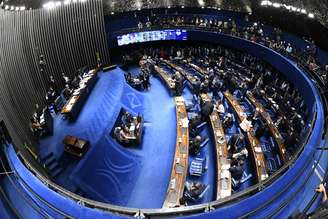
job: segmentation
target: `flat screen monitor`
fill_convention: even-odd
[[[136,32],[117,36],[117,41],[119,46],[127,45],[129,44],[147,42],[151,41],[172,40],[187,40],[187,31],[185,30],[179,29],[176,29],[172,30],[162,30],[154,31]]]

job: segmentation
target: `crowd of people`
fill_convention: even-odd
[[[86,67],[78,69],[72,79],[68,77],[65,73],[62,73],[61,78],[61,83],[55,80],[54,76],[50,75],[48,82],[48,88],[45,97],[45,103],[46,103],[45,107],[41,108],[39,103],[35,105],[35,111],[32,116],[30,120],[30,128],[32,132],[36,137],[40,137],[47,133],[45,127],[45,123],[43,117],[45,110],[53,111],[56,113],[58,113],[60,109],[56,103],[58,99],[62,99],[63,96],[63,101],[66,101],[72,96],[74,89],[78,88],[80,82],[83,78],[83,75],[88,72]],[[43,56],[40,60],[40,66],[42,72],[45,64]],[[64,86],[63,90],[60,86]]]
[[[114,129],[114,136],[119,143],[123,145],[128,146],[134,144],[139,144],[140,142],[141,137],[142,133],[142,124],[143,120],[141,115],[134,116],[126,111],[122,114],[121,120],[118,124]]]
[[[305,125],[308,121],[309,112],[297,88],[282,75],[271,66],[260,59],[245,53],[235,50],[228,49],[217,45],[206,45],[202,44],[201,46],[194,45],[190,46],[186,45],[180,46],[163,47],[159,46],[146,49],[143,52],[154,59],[160,65],[162,59],[171,60],[179,65],[183,65],[187,63],[191,64],[195,63],[203,68],[208,73],[201,75],[194,75],[194,81],[192,84],[192,91],[200,100],[200,94],[209,92],[213,94],[213,100],[209,101],[199,101],[200,109],[197,113],[193,111],[193,106],[187,106],[188,112],[192,112],[192,116],[189,118],[190,142],[190,153],[193,157],[199,155],[202,147],[202,143],[207,139],[200,135],[201,130],[200,126],[207,121],[213,110],[217,111],[220,116],[224,130],[228,130],[233,125],[235,120],[233,114],[224,104],[223,92],[228,91],[236,96],[240,102],[247,102],[247,94],[251,93],[259,100],[270,114],[274,123],[285,140],[284,144],[287,150],[288,156],[292,156],[301,142],[301,138]],[[259,139],[264,136],[270,136],[268,125],[259,115],[258,111],[250,108],[248,113],[240,124],[241,132],[233,134],[228,141],[228,150],[231,161],[231,166],[230,170],[232,177],[237,184],[241,181],[244,171],[244,166],[248,157],[248,152],[245,133],[251,128],[254,130],[254,135]],[[172,74],[172,78],[181,78],[183,84],[186,78],[176,72]],[[181,95],[183,90],[181,90],[175,95]],[[274,153],[278,153],[277,147]]]
[[[138,29],[157,27],[187,26],[199,28],[203,28],[222,33],[229,34],[250,40],[250,41],[262,44],[290,58],[299,64],[304,69],[319,76],[324,84],[328,89],[328,64],[324,65],[321,65],[317,57],[317,48],[314,42],[310,40],[305,48],[298,48],[290,42],[284,41],[282,31],[278,28],[274,28],[272,33],[268,33],[266,32],[263,24],[259,23],[253,23],[247,22],[247,24],[237,25],[235,21],[231,19],[226,21],[222,21],[213,17],[210,18],[199,16],[166,15],[168,16],[153,16],[147,19],[147,25],[143,25],[139,21]]]

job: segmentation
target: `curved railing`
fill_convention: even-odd
[[[123,207],[94,201],[77,195],[62,188],[43,176],[23,157],[21,157],[23,162],[30,172],[48,188],[74,202],[79,206],[108,211],[111,213],[128,215],[133,216],[139,216],[144,215],[148,217],[163,216],[186,215],[197,213],[210,212],[214,214],[218,213],[220,207],[229,205],[235,208],[236,204],[242,200],[246,201],[254,196],[261,197],[264,201],[251,210],[243,212],[239,217],[252,216],[265,209],[279,197],[290,190],[296,182],[302,181],[303,186],[309,180],[310,176],[314,173],[314,169],[309,169],[313,156],[316,152],[315,147],[321,137],[323,126],[323,112],[320,96],[315,88],[312,84],[307,86],[312,91],[308,90],[314,97],[309,97],[315,106],[310,126],[310,130],[316,130],[313,132],[309,131],[303,140],[303,144],[299,148],[291,160],[280,169],[264,181],[249,188],[224,199],[213,201],[208,203],[185,207],[165,209],[142,209]],[[277,60],[287,65],[292,69],[305,77],[301,71],[287,59],[273,51],[261,45],[247,41],[243,39],[213,32],[210,38],[220,36],[232,40],[238,40],[242,43],[248,44],[245,48],[249,46],[255,46],[264,53],[269,53],[274,56],[278,56]],[[54,210],[62,215],[74,217],[74,213],[65,211],[51,203],[31,187],[28,183],[24,183],[24,186],[41,201]],[[273,190],[279,187],[281,192],[276,193],[272,193],[270,198],[263,198],[263,193],[268,194],[269,190]],[[14,171],[16,176],[20,181],[25,182],[25,179],[19,171]],[[275,210],[278,211],[290,203],[288,199]],[[292,194],[289,194],[289,198],[293,198],[301,187],[297,187],[299,189]],[[309,79],[303,78],[305,83],[311,83]],[[291,173],[294,177],[289,179],[287,172]],[[279,184],[283,180],[287,182]],[[272,216],[275,212],[270,211]]]

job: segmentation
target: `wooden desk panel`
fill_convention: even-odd
[[[62,114],[66,114],[70,116],[72,120],[73,119],[77,119],[76,118],[88,96],[95,84],[97,80],[97,75],[98,69],[93,69],[88,72],[88,76],[84,78],[81,80],[83,84],[82,85],[81,83],[79,88],[74,90],[72,95],[69,100],[68,100],[64,106],[61,111]]]
[[[229,170],[230,166],[230,161],[228,157],[227,141],[226,140],[224,131],[219,115],[217,111],[213,111],[209,118],[210,118],[210,122],[215,142],[216,161],[217,167],[217,173],[216,177],[217,187],[216,200],[221,199],[226,197],[231,196],[232,191],[231,184],[231,174]],[[200,94],[202,102],[211,101],[210,95],[206,94]]]
[[[171,77],[168,75],[164,69],[156,65],[155,64],[154,68],[157,73],[164,82],[166,85],[170,90],[174,90],[175,88],[175,84]]]
[[[169,66],[180,73],[183,77],[184,77],[192,84],[194,84],[196,81],[196,79],[181,67],[167,60],[162,60],[162,62]]]
[[[269,128],[271,135],[275,140],[278,146],[279,150],[280,158],[282,159],[283,163],[285,163],[289,160],[288,159],[285,146],[284,143],[284,141],[279,131],[273,122],[270,115],[269,114],[260,102],[256,100],[252,93],[248,92],[247,95],[249,99],[256,108],[256,110],[266,122]]]
[[[254,131],[252,128],[246,132],[249,148],[254,159],[256,169],[257,181],[260,182],[268,177],[268,172],[267,174],[264,156],[258,139],[254,136]],[[240,105],[237,100],[235,100],[233,96],[230,92],[226,91],[224,95],[228,101],[235,111],[238,117],[240,122],[242,122],[245,116],[244,110],[243,109]]]
[[[179,96],[180,97],[175,97],[176,109],[177,131],[176,148],[169,186],[167,192],[163,207],[164,208],[180,207],[180,200],[183,196],[184,188],[186,180],[188,168],[189,144],[189,136],[188,123],[184,122],[188,120],[186,108],[185,103],[183,97]]]
[[[189,63],[189,67],[190,66],[195,70],[203,75],[207,75],[208,74],[207,70],[204,69],[193,63]]]

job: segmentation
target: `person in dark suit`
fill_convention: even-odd
[[[191,135],[196,136],[198,132],[197,127],[199,125],[202,123],[202,119],[201,115],[198,114],[196,115],[189,120],[189,128]]]
[[[214,107],[213,103],[211,101],[207,101],[203,103],[201,107],[201,114],[203,121],[207,120],[208,117],[212,114]]]
[[[203,139],[202,138],[200,135],[198,135],[192,139],[189,144],[189,151],[191,155],[197,155],[199,153],[201,144],[202,144]]]
[[[229,140],[228,145],[228,150],[230,154],[233,154],[237,152],[239,148],[241,148],[243,146],[244,140],[244,135],[242,134],[233,134]]]
[[[198,77],[195,77],[195,82],[193,84],[193,92],[197,95],[199,95],[200,94],[201,82]]]
[[[232,126],[233,122],[233,118],[231,113],[227,113],[224,117],[223,120],[222,125],[224,129],[230,128]]]
[[[71,96],[73,92],[72,89],[71,90],[68,84],[66,84],[64,90],[63,91],[63,95],[66,100],[68,100]]]
[[[49,82],[48,83],[50,88],[51,88],[55,91],[57,92],[57,86],[53,75],[51,75],[49,79]]]
[[[176,72],[174,76],[173,77],[173,78],[175,82],[175,90],[176,96],[181,96],[183,91],[184,78],[179,74],[181,73]]]
[[[244,162],[243,160],[239,160],[236,165],[230,167],[229,170],[231,174],[231,176],[235,181],[239,182],[242,178],[244,169],[243,168]]]

